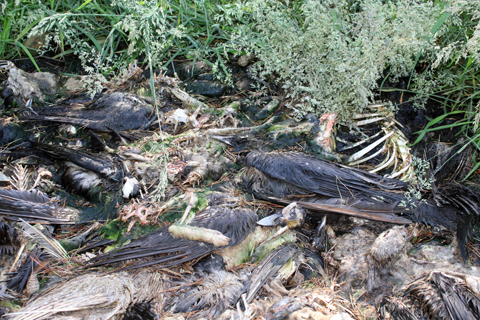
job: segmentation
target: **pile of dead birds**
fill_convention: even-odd
[[[155,95],[149,90],[148,74],[134,64],[124,74],[124,79],[113,79],[102,92],[93,96],[83,90],[82,77],[65,78],[47,72],[27,73],[5,61],[8,78],[2,83],[3,115],[0,124],[0,258],[0,314],[9,319],[405,319],[480,319],[480,271],[476,265],[476,248],[471,242],[478,211],[478,195],[475,187],[458,183],[471,170],[471,151],[468,145],[426,141],[421,154],[429,165],[421,167],[406,143],[407,137],[391,123],[391,115],[380,105],[371,107],[382,111],[376,121],[368,122],[369,139],[340,133],[335,141],[336,114],[306,116],[301,122],[290,118],[282,95],[261,96],[247,89],[252,82],[263,81],[248,74],[247,63],[238,64],[234,89],[215,81],[205,64],[186,62],[177,64],[171,75],[159,72],[154,73]]]

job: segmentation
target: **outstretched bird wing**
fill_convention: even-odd
[[[294,152],[271,152],[253,151],[247,157],[247,165],[256,168],[268,176],[290,184],[301,189],[328,197],[338,198],[347,197],[354,197],[361,195],[378,196],[378,189],[387,190],[401,190],[406,188],[407,184],[398,180],[386,178],[360,170],[349,168],[310,156],[305,154]]]
[[[121,248],[117,251],[98,256],[90,260],[92,264],[88,267],[93,267],[121,262],[133,259],[138,259],[142,258],[141,262],[135,262],[131,265],[126,265],[124,270],[133,269],[157,264],[161,267],[167,267],[176,265],[199,258],[213,251],[215,247],[211,244],[184,239],[179,239],[175,238],[168,232],[168,228],[162,228],[134,241],[130,244]]]
[[[400,206],[401,202],[408,203],[407,199],[404,195],[408,185],[403,182],[393,179],[389,179],[357,169],[348,168],[315,158],[308,155],[296,152],[268,152],[254,151],[247,156],[247,163],[251,167],[244,173],[243,180],[248,191],[263,199],[281,198],[284,203],[289,203],[289,200],[296,201],[304,207],[313,211],[330,212],[346,214],[383,221],[393,222],[393,218],[384,216],[385,213],[402,213],[417,222],[424,223],[434,226],[441,226],[453,230],[457,229],[457,224],[462,217],[461,211],[468,213],[478,212],[476,202],[470,200],[472,196],[457,195],[450,201],[453,206],[445,205],[439,207],[431,201],[419,201],[410,199],[413,204],[408,207]],[[317,201],[326,201],[321,198],[331,198],[338,202],[331,207]],[[406,223],[402,218],[396,217],[397,223]],[[313,194],[320,197],[304,197]],[[340,203],[349,207],[339,207]]]

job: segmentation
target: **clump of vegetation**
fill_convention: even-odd
[[[442,71],[449,65],[457,67],[463,62],[470,62],[470,67],[478,71],[479,8],[479,4],[465,4],[458,1],[431,2],[406,0],[394,1],[304,1],[299,4],[272,0],[253,0],[246,3],[252,14],[253,25],[257,33],[253,35],[244,35],[245,45],[244,49],[254,51],[260,60],[256,67],[261,77],[274,75],[295,102],[290,106],[301,115],[310,112],[318,114],[335,111],[339,113],[340,120],[346,122],[354,112],[364,112],[364,108],[374,100],[374,94],[379,85],[379,80],[386,74],[393,80],[403,77],[411,77],[408,90],[421,93],[421,97],[430,97],[440,87],[446,88],[458,85],[459,73],[447,74]],[[254,42],[247,41],[252,37],[256,38]],[[424,100],[418,100],[419,106]]]
[[[57,60],[73,53],[81,60],[84,70],[91,75],[101,75],[91,79],[91,86],[100,91],[102,81],[136,60],[156,68],[168,66],[178,56],[207,61],[224,81],[230,81],[226,64],[232,54],[241,55],[253,51],[259,60],[254,68],[260,78],[273,80],[281,84],[292,101],[290,106],[299,118],[309,112],[317,114],[334,111],[338,113],[340,122],[347,123],[353,113],[363,112],[387,78],[391,82],[403,77],[409,78],[407,91],[416,93],[416,105],[421,107],[427,98],[439,100],[450,108],[468,110],[478,125],[479,93],[475,85],[479,74],[480,42],[480,0],[462,1],[456,0],[434,1],[405,0],[375,1],[333,0],[313,1],[245,0],[231,3],[221,0],[185,1],[181,0],[109,1],[98,0],[74,1],[6,1],[2,4],[0,55],[5,60],[27,55],[34,61],[33,54],[43,54],[48,51]]]

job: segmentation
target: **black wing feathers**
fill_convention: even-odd
[[[58,209],[54,202],[45,194],[36,190],[27,191],[17,190],[8,190],[0,189],[0,214],[11,220],[19,220],[20,218],[29,221],[43,221],[53,223],[63,223],[69,220],[56,218],[52,214]]]
[[[292,152],[288,153],[284,152],[271,152],[269,153],[254,151],[247,156],[247,165],[254,167],[271,177],[287,182],[302,189],[322,195],[335,198],[344,197],[350,197],[362,194],[370,194],[375,195],[376,193],[373,187],[391,190],[392,189],[403,189],[407,184],[397,180],[384,178],[380,176],[362,171],[344,167],[336,164],[303,154]]]
[[[227,206],[219,205],[221,206],[208,207],[195,217],[191,224],[193,226],[216,230],[220,232],[229,238],[230,237],[229,246],[235,246],[245,239],[246,236],[255,229],[258,216],[255,212],[249,209],[236,207],[231,209]]]

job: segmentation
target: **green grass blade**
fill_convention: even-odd
[[[464,111],[454,111],[440,116],[432,120],[428,123],[427,124],[423,130],[414,133],[419,135],[413,144],[410,145],[410,147],[413,146],[422,140],[426,133],[431,131],[438,130],[440,130],[438,128],[432,129],[428,129],[432,126],[440,122],[447,117],[453,115],[453,114],[464,113]]]
[[[92,0],[87,0],[78,7],[73,10],[74,12],[77,11],[81,10],[82,9],[89,4]]]
[[[36,68],[38,72],[42,72],[41,71],[34,58],[29,51],[24,45],[19,42],[17,42],[16,45],[23,49],[23,50],[27,55]]]

